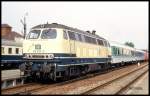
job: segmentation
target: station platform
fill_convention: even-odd
[[[141,78],[131,85],[129,87],[126,91],[121,94],[132,95],[148,95],[149,93],[149,72],[146,73],[146,74],[141,77]]]
[[[2,81],[7,79],[16,78],[20,78],[21,73],[22,74],[19,69],[14,69],[16,70],[2,70],[1,73],[1,77],[2,75],[1,79]]]
[[[1,73],[1,87],[2,89],[15,86],[24,84],[24,78],[20,75],[24,75],[23,74],[19,69],[14,69],[16,70],[2,70]]]

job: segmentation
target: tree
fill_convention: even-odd
[[[131,42],[125,42],[125,45],[129,46],[134,48],[134,44]]]

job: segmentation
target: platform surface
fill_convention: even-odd
[[[149,77],[148,73],[149,75],[148,71],[144,76],[142,76],[139,80],[134,83],[135,84],[130,85],[129,89],[125,92],[122,94],[127,94],[132,95],[130,94],[137,95],[148,95],[149,93]]]
[[[2,70],[1,73],[2,79],[1,77],[2,81],[7,79],[16,78],[20,78],[20,70],[18,69],[14,69],[16,70]]]

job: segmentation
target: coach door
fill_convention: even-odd
[[[70,48],[70,53],[75,54],[75,33],[70,31],[68,31],[69,38]]]

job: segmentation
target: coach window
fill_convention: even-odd
[[[119,52],[121,56],[122,54],[122,48],[119,48]]]
[[[131,55],[134,56],[134,51],[131,51]]]
[[[4,47],[1,47],[2,52],[4,55]]]
[[[118,55],[120,55],[119,47],[118,49],[117,47]]]
[[[123,52],[124,49],[122,47],[122,54],[124,57],[124,50]]]
[[[55,39],[57,35],[56,29],[50,29],[46,30],[43,30],[42,33],[41,38],[44,39]]]
[[[16,48],[16,54],[19,54],[19,48]]]
[[[66,39],[68,39],[67,33],[64,29],[63,35],[64,39],[68,40]]]
[[[111,53],[112,51],[112,55],[115,55],[115,47],[113,46],[111,46],[111,51],[112,49]]]
[[[11,54],[12,54],[12,48],[8,48],[8,53]]]

